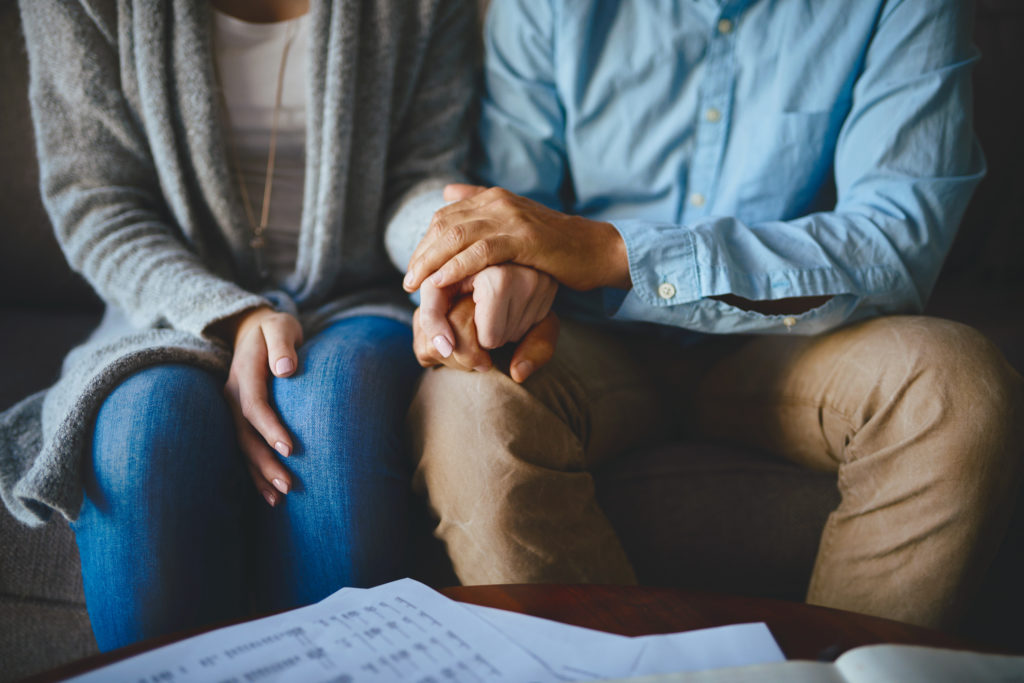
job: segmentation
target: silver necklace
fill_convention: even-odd
[[[254,258],[261,277],[266,278],[267,274],[264,252],[266,241],[264,235],[268,222],[271,203],[280,112],[282,102],[284,77],[289,53],[297,33],[298,18],[289,22],[278,73],[274,107],[273,111],[263,194],[259,221],[256,220],[255,213],[242,173],[236,144],[231,129],[230,115],[222,82],[215,57],[214,62],[222,103],[222,110],[228,134],[231,161],[242,198],[244,210],[253,235],[249,243],[254,252]]]

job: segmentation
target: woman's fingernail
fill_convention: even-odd
[[[291,448],[283,442],[279,441],[275,443],[274,447],[277,452],[283,456],[286,457],[290,456]]]
[[[488,372],[491,368],[491,366],[487,365],[479,365],[474,368],[475,371],[480,373],[484,373]]]
[[[290,373],[294,370],[294,363],[290,357],[281,357],[276,363],[275,368],[277,375],[284,375]]]
[[[279,478],[274,478],[272,482],[275,488],[281,492],[281,493],[286,494],[289,492],[289,487],[286,482]]]
[[[442,277],[443,279],[442,273],[439,271],[432,275],[430,279],[432,283],[436,286],[440,286],[442,282]]]
[[[525,360],[517,363],[516,366],[517,374],[521,381],[526,379],[533,372],[534,368],[532,362]]]
[[[403,280],[403,285],[407,288],[411,288],[414,278],[412,271],[408,271]]]
[[[276,504],[276,496],[272,492],[268,491],[263,491],[263,495],[268,504],[273,508]]]
[[[447,358],[453,353],[453,346],[449,340],[442,335],[435,336],[432,341],[434,346],[443,358]]]

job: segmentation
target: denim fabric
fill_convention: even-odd
[[[419,369],[411,350],[411,331],[398,321],[377,317],[354,317],[337,322],[299,348],[299,369],[292,378],[271,380],[274,405],[294,438],[294,454],[285,461],[294,474],[294,489],[272,510],[256,493],[239,452],[230,414],[222,396],[223,377],[185,365],[156,366],[133,375],[110,394],[97,416],[93,439],[93,457],[86,473],[86,499],[74,528],[81,556],[87,606],[99,647],[105,651],[145,638],[272,609],[281,609],[313,602],[346,585],[368,586],[398,577],[403,570],[409,473],[401,425]]]

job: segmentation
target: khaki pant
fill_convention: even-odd
[[[985,337],[961,324],[924,317],[890,317],[867,321],[820,336],[721,337],[687,349],[631,335],[617,335],[565,322],[554,360],[520,387],[498,369],[482,374],[442,369],[426,372],[409,414],[418,466],[415,486],[426,491],[457,574],[463,583],[581,582],[634,583],[632,567],[596,501],[589,468],[624,451],[680,434],[718,439],[769,451],[806,467],[837,472],[842,501],[825,525],[807,597],[809,602],[933,626],[945,626],[955,619],[1001,540],[1020,472],[1024,383]]]

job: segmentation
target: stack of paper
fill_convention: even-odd
[[[175,683],[189,681],[278,681],[458,683],[582,681],[741,666],[783,661],[784,657],[764,624],[746,624],[682,633],[631,638],[571,626],[529,616],[456,602],[409,578],[371,589],[345,588],[315,605],[197,636],[80,676],[75,681],[119,681]]]

